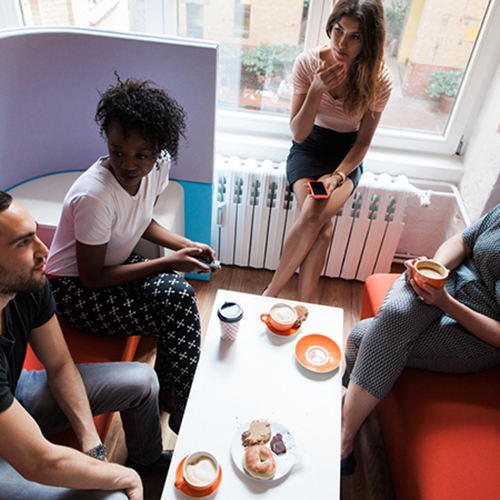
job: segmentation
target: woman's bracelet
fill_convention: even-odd
[[[330,175],[337,175],[341,177],[341,181],[338,184],[338,186],[342,186],[346,180],[346,176],[343,172],[339,171],[335,171]]]

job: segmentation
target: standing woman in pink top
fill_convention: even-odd
[[[299,204],[300,214],[286,241],[279,266],[263,295],[276,297],[300,265],[298,300],[313,302],[333,232],[332,218],[343,206],[357,185],[363,171],[362,163],[392,90],[392,76],[384,61],[385,24],[382,0],[341,0],[336,3],[325,29],[330,40],[329,45],[306,50],[298,56],[293,69],[293,93],[290,124],[293,136],[293,144],[287,160],[287,178]],[[324,199],[313,198],[309,193],[308,181],[324,181],[329,197]]]

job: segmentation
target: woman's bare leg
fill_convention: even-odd
[[[325,262],[327,253],[333,234],[333,226],[330,219],[322,228],[315,242],[300,266],[298,281],[298,300],[308,302],[315,303],[317,298],[317,293],[319,281]]]
[[[293,275],[299,266],[301,266],[318,239],[323,228],[342,207],[349,197],[352,191],[353,185],[350,179],[334,191],[328,199],[315,199],[310,196],[307,186],[308,179],[302,179],[294,183],[293,188],[298,204],[300,212],[299,217],[295,222],[286,240],[278,268],[275,273],[272,280],[264,294],[276,298],[283,287]],[[321,268],[311,279],[310,283],[306,282],[306,289],[316,289],[326,253],[324,250]],[[300,299],[308,301],[309,292],[303,292],[308,295]],[[314,250],[311,261],[316,258],[317,254]],[[323,245],[319,242],[319,249]],[[306,272],[308,266],[306,262]]]
[[[350,381],[348,387],[347,391],[343,399],[341,433],[341,460],[344,460],[352,452],[354,444],[354,440],[361,426],[371,412],[377,405],[380,401],[358,385]]]

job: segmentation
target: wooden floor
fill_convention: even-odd
[[[395,499],[376,413],[373,412],[362,427],[355,445],[355,452],[358,463],[356,473],[352,476],[342,478],[341,493],[342,500],[390,500]],[[218,288],[256,294],[260,294],[271,279],[272,271],[224,266],[221,270],[213,275],[209,281],[189,280],[195,290],[202,322],[202,340],[205,334]],[[344,309],[344,341],[352,328],[358,321],[360,317],[363,283],[341,279],[321,278],[318,303]],[[110,452],[111,460],[122,464],[127,457],[119,416],[115,416],[106,443]],[[142,338],[135,359],[153,365],[156,348],[156,340],[151,338]],[[163,444],[165,449],[175,448],[176,436],[169,430],[167,422],[168,414],[162,414]],[[279,296],[285,299],[296,300],[296,275]],[[145,492],[146,500],[155,500],[159,497],[161,489],[150,488]],[[402,268],[396,265],[393,270],[398,273]]]

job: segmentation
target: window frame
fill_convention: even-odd
[[[466,144],[471,134],[474,123],[474,112],[481,109],[488,88],[497,69],[496,61],[500,60],[500,30],[494,28],[500,25],[500,0],[491,0],[481,30],[470,59],[467,71],[446,128],[443,134],[384,128],[379,125],[372,142],[372,148],[449,156],[459,155],[462,151],[462,145]],[[278,117],[255,112],[256,118],[243,111],[228,111],[218,110],[217,115],[218,120],[217,129],[227,140],[230,132],[243,136],[247,134],[256,139],[260,130],[268,141],[272,136],[278,140],[285,138],[291,139],[291,133],[288,127],[288,117]],[[331,7],[330,0],[311,0],[305,46],[308,48],[324,43],[327,39],[324,29]],[[242,151],[246,151],[245,144],[248,140],[242,143]],[[252,143],[253,154],[255,154],[255,139]]]
[[[472,54],[461,88],[444,134],[435,134],[379,127],[374,137],[371,149],[383,151],[394,151],[396,155],[406,155],[410,156],[423,155],[446,158],[445,162],[461,151],[461,144],[466,145],[472,133],[475,121],[474,117],[481,108],[492,80],[497,68],[497,62],[500,58],[500,30],[494,28],[500,25],[500,0],[491,0]],[[291,136],[288,117],[239,110],[237,111],[217,110],[217,151],[226,156],[237,150],[240,157],[252,157],[259,150],[259,159],[269,158],[278,161],[284,160],[289,147]],[[131,13],[137,12],[142,8],[141,18],[133,22],[132,30],[173,36],[177,36],[178,17],[177,0],[131,0]],[[308,48],[327,42],[327,37],[323,30],[334,2],[330,0],[310,0],[305,45]],[[1,27],[12,27],[12,22],[23,23],[19,0],[2,1],[3,12],[7,14],[5,21],[11,25]],[[401,172],[415,177],[416,168],[407,170],[403,164]]]

